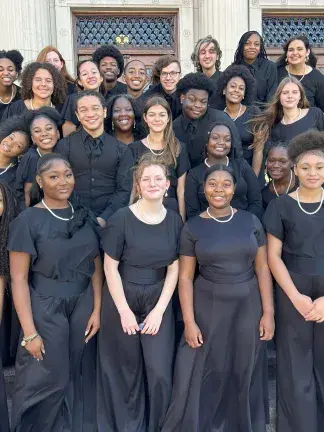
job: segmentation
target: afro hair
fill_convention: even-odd
[[[7,51],[4,50],[0,51],[0,59],[9,59],[15,66],[16,71],[18,74],[20,73],[22,69],[23,57],[19,51],[17,50],[13,50]]]
[[[208,93],[209,97],[213,95],[215,88],[212,80],[203,74],[198,72],[199,73],[190,73],[186,75],[181,79],[179,81],[177,85],[177,91],[178,95],[185,94],[191,89],[204,90]]]
[[[55,108],[53,108],[45,106],[37,110],[31,110],[27,112],[25,116],[28,127],[31,128],[32,124],[36,118],[47,118],[58,128],[63,124],[63,120],[61,116]]]
[[[217,86],[217,94],[221,100],[225,101],[225,96],[223,93],[225,88],[230,80],[235,77],[240,77],[244,81],[245,85],[245,90],[244,99],[241,101],[246,105],[250,105],[255,95],[256,83],[255,79],[247,67],[243,65],[235,65],[235,64],[226,68],[224,72],[221,75],[218,81]]]
[[[123,56],[119,50],[115,47],[112,45],[105,45],[100,47],[93,53],[92,58],[99,68],[100,62],[104,57],[111,57],[115,59],[117,63],[119,70],[118,78],[121,76],[124,70],[124,60]]]
[[[288,155],[291,161],[295,164],[297,163],[302,155],[306,153],[320,153],[324,155],[324,133],[315,130],[311,130],[298,135],[293,139],[292,139],[288,146]]]

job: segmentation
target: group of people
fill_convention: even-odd
[[[67,71],[63,57],[53,45],[43,49],[36,60],[22,69],[23,58],[18,51],[0,51],[0,284],[1,359],[6,366],[16,361],[11,426],[13,432],[212,432],[265,432],[268,419],[267,380],[267,343],[276,333],[277,369],[277,432],[321,432],[324,428],[324,350],[321,337],[324,327],[324,208],[324,77],[316,68],[316,60],[306,36],[295,36],[284,45],[283,54],[276,64],[268,60],[261,34],[251,31],[241,36],[233,63],[221,73],[221,48],[211,35],[198,41],[191,58],[197,71],[181,77],[181,64],[174,56],[162,56],[153,66],[150,87],[146,67],[140,60],[125,61],[115,46],[103,46],[94,51],[92,58],[78,62],[75,81]],[[6,398],[0,360],[0,432],[9,432]]]

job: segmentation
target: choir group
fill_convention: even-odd
[[[149,80],[145,64],[137,58],[126,63],[116,46],[103,46],[77,65],[75,79],[68,73],[64,59],[53,45],[43,48],[36,60],[22,68],[23,58],[18,50],[0,52],[0,432],[10,431],[2,365],[15,365],[15,381],[12,402],[11,431],[21,432],[265,432],[269,420],[267,386],[267,342],[275,336],[277,359],[277,432],[322,432],[324,428],[324,210],[324,77],[316,67],[316,59],[306,36],[301,35],[288,39],[276,64],[268,60],[262,36],[254,30],[241,36],[232,65],[220,72],[222,52],[217,40],[210,36],[198,40],[191,57],[196,72],[181,76],[181,62],[171,55],[161,56],[154,65]]]

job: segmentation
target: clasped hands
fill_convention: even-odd
[[[319,323],[324,322],[324,297],[320,297],[314,300],[314,301],[308,296],[298,293],[292,300],[292,302],[300,314],[304,317],[306,321],[313,321]]]

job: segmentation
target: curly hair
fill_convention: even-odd
[[[250,105],[252,102],[256,87],[256,81],[255,79],[247,67],[243,65],[239,65],[233,64],[225,69],[225,70],[220,77],[217,84],[217,91],[219,98],[225,102],[225,96],[223,93],[225,88],[230,80],[235,77],[240,77],[244,81],[245,85],[245,89],[244,98],[242,101],[245,105]]]
[[[120,95],[115,95],[110,98],[109,99],[106,106],[107,108],[107,115],[105,121],[105,128],[106,132],[112,136],[114,135],[112,124],[112,119],[113,109],[115,104],[117,100],[121,99],[125,99],[129,101],[132,107],[134,114],[134,124],[135,126],[133,130],[134,139],[139,140],[147,136],[146,130],[142,123],[142,114],[135,99],[131,96],[127,94],[118,94]]]
[[[259,58],[267,59],[267,54],[263,39],[261,35],[256,31],[248,31],[243,34],[240,39],[234,57],[234,64],[241,64],[244,60],[244,56],[243,54],[245,45],[250,37],[255,34],[255,35],[259,36],[260,40],[260,51],[258,55],[258,59]]]
[[[210,98],[214,92],[214,85],[211,79],[201,73],[190,73],[186,75],[180,79],[177,85],[177,95],[185,94],[191,89],[205,90],[208,94]]]
[[[207,35],[209,36],[199,39],[197,42],[193,52],[191,55],[191,59],[195,67],[197,72],[202,72],[202,68],[199,61],[199,54],[201,49],[203,45],[206,47],[211,43],[213,43],[216,51],[217,57],[217,59],[215,65],[216,70],[220,69],[222,53],[220,46],[217,40],[210,35]]]
[[[40,109],[36,110],[32,110],[28,111],[25,115],[26,122],[30,130],[35,119],[40,118],[45,118],[49,119],[54,126],[58,129],[63,123],[64,121],[61,116],[56,109],[49,107],[41,107]]]
[[[49,45],[45,47],[44,47],[38,55],[36,61],[42,63],[46,62],[46,58],[48,53],[53,52],[55,52],[58,56],[63,65],[61,70],[60,73],[63,77],[65,83],[70,83],[74,84],[76,82],[75,81],[69,73],[68,73],[65,61],[61,54],[57,49],[56,47]]]
[[[317,63],[317,59],[315,55],[312,50],[309,40],[305,35],[298,35],[292,37],[283,45],[283,49],[284,53],[279,57],[276,63],[278,67],[287,65],[286,64],[286,60],[287,54],[290,44],[294,41],[298,40],[302,41],[305,46],[306,50],[310,50],[308,61],[305,63],[309,65],[313,68],[316,68]]]
[[[9,59],[14,65],[17,73],[20,74],[20,73],[22,69],[23,57],[19,51],[17,50],[8,50],[10,51],[1,50],[0,53],[0,59]]]
[[[8,245],[9,224],[18,214],[18,203],[15,197],[14,191],[10,188],[6,182],[0,179],[0,191],[2,196],[3,206],[3,211],[2,215],[0,219],[0,277],[3,277],[8,282],[10,278],[9,258],[9,254],[7,249]]]
[[[311,130],[300,134],[291,140],[288,146],[288,155],[293,164],[297,164],[301,157],[302,156],[307,153],[316,154],[322,156],[324,159],[324,133],[319,131]]]
[[[23,100],[29,99],[33,98],[32,84],[34,76],[39,69],[45,69],[51,74],[53,81],[54,88],[51,100],[54,105],[63,103],[66,97],[65,84],[64,80],[60,74],[54,66],[48,63],[33,62],[26,66],[22,73],[21,86],[21,96]]]
[[[159,84],[160,82],[160,77],[162,70],[163,69],[169,66],[170,64],[175,63],[179,66],[180,74],[181,72],[181,65],[178,59],[175,57],[171,55],[163,55],[155,62],[151,73],[151,80],[152,84]]]
[[[0,142],[5,138],[12,134],[14,132],[19,132],[25,135],[27,139],[27,149],[29,146],[31,141],[28,123],[27,123],[25,114],[21,115],[17,115],[10,117],[7,119],[1,122],[0,127]]]
[[[99,66],[100,65],[100,61],[105,57],[111,57],[115,59],[117,63],[119,70],[118,78],[121,76],[124,70],[124,58],[120,51],[114,46],[112,45],[105,45],[100,47],[96,50],[95,51],[92,56],[93,61]]]

